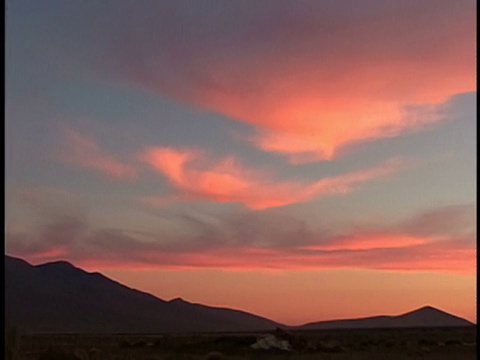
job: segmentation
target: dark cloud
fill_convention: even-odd
[[[60,217],[53,222],[44,223],[40,228],[36,234],[14,233],[14,234],[7,232],[7,236],[6,247],[8,252],[23,255],[47,254],[44,256],[58,256],[64,253],[68,254],[75,251],[75,248],[82,245],[87,229],[86,223],[82,219],[72,216],[65,215]],[[57,254],[59,250],[61,254]]]
[[[464,271],[472,262],[475,254],[476,236],[468,230],[473,226],[471,216],[473,205],[455,205],[431,210],[388,228],[380,226],[361,229],[346,229],[343,236],[335,235],[332,231],[315,229],[303,221],[279,211],[236,211],[216,217],[193,212],[184,212],[171,215],[172,220],[187,227],[192,233],[172,236],[166,233],[150,233],[98,228],[92,226],[83,218],[66,215],[59,217],[56,222],[49,222],[36,234],[25,234],[7,233],[7,247],[8,253],[36,261],[65,259],[80,263],[93,263],[100,267],[109,265],[119,267],[139,266],[162,267],[213,267],[228,268],[232,267],[279,268],[370,268],[375,269]]]
[[[468,235],[475,234],[476,230],[476,205],[472,204],[455,205],[447,206],[431,210],[420,214],[402,223],[396,227],[399,231],[403,231],[407,233],[423,236],[441,236],[446,237]]]

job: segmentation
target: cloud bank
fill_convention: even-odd
[[[265,269],[290,270],[321,269],[377,269],[401,271],[433,271],[471,274],[476,271],[476,258],[475,205],[457,205],[429,210],[387,227],[383,224],[371,224],[362,228],[346,228],[340,233],[326,227],[318,229],[297,218],[275,211],[258,212],[244,211],[231,213],[212,219],[193,214],[183,213],[173,220],[193,230],[195,236],[178,234],[152,233],[132,230],[104,229],[92,226],[85,217],[66,214],[51,216],[33,233],[7,232],[6,241],[8,254],[25,258],[33,262],[66,259],[82,266],[125,269],[138,268],[214,268],[238,270]],[[445,231],[430,226],[446,216],[450,217],[449,228]]]

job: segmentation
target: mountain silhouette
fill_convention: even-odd
[[[213,307],[190,303],[179,298],[171,301],[165,301],[150,294],[127,287],[98,273],[90,273],[78,268],[67,262],[61,261],[34,266],[21,259],[5,256],[5,313],[6,319],[28,332],[47,333],[154,333],[272,330],[282,325],[273,321],[245,312],[233,309]]]
[[[427,327],[455,327],[472,326],[474,324],[462,318],[450,314],[430,306],[426,306],[398,316],[377,316],[354,319],[334,320],[309,323],[295,328],[297,329],[308,330],[336,329],[371,328],[404,328]]]
[[[468,321],[429,306],[397,316],[380,316],[355,319],[316,322],[294,327],[287,326],[259,316],[235,309],[212,307],[188,302],[180,298],[165,301],[152,295],[123,285],[97,272],[90,273],[78,268],[67,262],[61,261],[34,266],[23,260],[5,255],[5,317],[7,321],[19,327],[25,332],[38,333],[130,333],[238,332],[249,331],[270,331],[278,328],[308,330],[359,328],[436,327],[450,327],[475,325]]]

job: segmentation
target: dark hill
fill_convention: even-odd
[[[77,268],[66,262],[57,262],[33,266],[23,260],[5,256],[5,311],[6,319],[29,332],[82,333],[155,333],[269,330],[282,325],[267,319],[241,311],[193,304],[180,299],[168,302],[146,293],[125,286],[97,273],[90,273]]]
[[[237,332],[270,330],[287,327],[274,321],[234,309],[212,307],[187,302],[180,298],[165,301],[152,295],[123,285],[96,272],[90,273],[78,268],[67,262],[61,261],[34,266],[21,259],[5,256],[5,315],[8,322],[20,327],[24,331],[38,333],[167,333],[188,332]],[[468,321],[428,306],[397,316],[380,316],[355,319],[326,321],[311,323],[289,329],[308,330],[360,328],[436,327],[454,327],[475,325]]]
[[[297,329],[306,330],[336,329],[355,328],[404,328],[427,327],[453,327],[472,326],[474,324],[466,320],[429,306],[426,306],[419,309],[397,316],[380,316],[352,319],[324,321],[306,324],[295,328]]]

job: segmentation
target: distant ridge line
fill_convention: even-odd
[[[88,272],[65,261],[55,261],[34,266],[22,259],[5,255],[5,318],[32,332],[43,333],[115,333],[119,334],[146,333],[211,332],[268,331],[278,328],[297,330],[418,327],[444,327],[477,326],[474,323],[428,305],[409,312],[394,316],[383,315],[350,319],[342,319],[313,322],[298,326],[290,326],[237,309],[210,306],[189,302],[179,297],[166,301],[146,292],[131,288],[109,278],[98,272]]]
[[[426,305],[415,310],[397,315],[383,315],[368,317],[364,317],[349,319],[342,319],[313,322],[294,327],[296,329],[312,329],[318,330],[322,329],[367,328],[405,328],[409,327],[413,328],[420,327],[454,327],[475,326],[477,325],[467,320],[438,309],[429,305]]]

